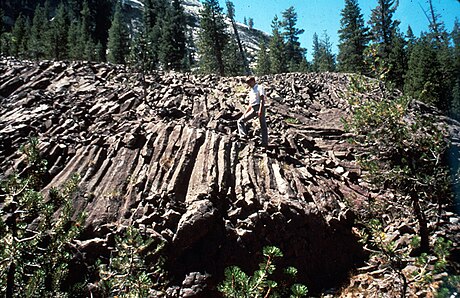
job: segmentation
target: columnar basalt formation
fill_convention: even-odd
[[[363,260],[364,254],[356,236],[351,231],[356,208],[365,204],[374,195],[361,180],[361,172],[354,158],[355,149],[347,142],[348,134],[344,131],[341,119],[349,114],[350,108],[346,98],[351,77],[345,74],[287,74],[262,77],[258,80],[266,86],[270,147],[259,147],[257,120],[252,123],[250,140],[242,141],[236,135],[236,121],[245,107],[246,86],[237,78],[158,72],[143,77],[120,66],[79,62],[24,62],[5,60],[0,63],[0,165],[3,175],[23,168],[23,159],[16,149],[32,135],[39,137],[42,154],[49,160],[44,190],[61,185],[75,173],[81,174],[80,194],[75,197],[75,208],[88,214],[84,232],[76,244],[88,261],[108,253],[115,233],[123,227],[130,225],[140,226],[153,238],[166,242],[167,265],[182,294],[194,292],[180,283],[198,272],[200,283],[215,283],[222,277],[225,266],[239,265],[248,270],[256,269],[263,246],[276,244],[284,253],[283,263],[297,266],[303,281],[313,290],[331,287],[346,278],[349,272]],[[378,88],[362,96],[379,96]]]

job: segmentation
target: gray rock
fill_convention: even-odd
[[[349,273],[365,258],[361,245],[351,231],[356,212],[365,207],[374,191],[360,180],[362,175],[340,120],[349,115],[350,108],[345,96],[351,78],[346,74],[305,74],[295,73],[260,77],[259,82],[266,85],[269,135],[269,148],[259,147],[259,125],[256,120],[251,125],[251,140],[239,140],[236,136],[236,121],[246,106],[241,78],[222,78],[214,75],[202,76],[190,74],[154,73],[147,76],[146,98],[140,83],[132,80],[137,76],[118,66],[82,62],[64,63],[44,62],[40,64],[0,60],[0,95],[3,99],[0,108],[0,162],[1,172],[11,172],[11,164],[23,169],[24,161],[14,148],[25,142],[29,133],[40,131],[41,148],[49,158],[49,180],[43,191],[61,185],[75,173],[81,173],[80,195],[75,198],[75,206],[88,214],[84,234],[95,238],[77,242],[77,246],[92,256],[109,253],[103,233],[113,233],[106,226],[142,225],[167,243],[168,269],[176,280],[184,280],[183,284],[169,288],[174,295],[197,296],[212,279],[222,274],[226,266],[235,265],[256,269],[262,249],[266,245],[278,245],[285,255],[284,264],[297,267],[301,281],[306,282],[312,291],[333,286],[347,278]],[[27,99],[26,86],[36,88],[33,99]],[[451,122],[452,131],[460,131],[458,123]],[[458,224],[454,216],[446,220]],[[413,228],[401,227],[406,232]]]

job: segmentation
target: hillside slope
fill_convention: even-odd
[[[382,195],[362,181],[362,173],[355,159],[356,150],[347,141],[348,135],[344,130],[340,118],[349,116],[350,108],[346,98],[350,77],[345,74],[284,74],[260,78],[268,93],[269,148],[258,147],[258,123],[252,123],[253,140],[242,142],[236,136],[236,121],[245,107],[244,98],[247,90],[239,78],[158,72],[148,76],[144,87],[136,74],[121,66],[80,62],[31,62],[4,60],[0,63],[0,166],[3,177],[13,170],[23,171],[24,161],[17,149],[30,135],[39,136],[42,155],[48,159],[48,170],[45,191],[64,182],[74,173],[81,173],[80,193],[75,199],[74,207],[89,214],[83,234],[77,244],[87,264],[102,256],[108,256],[114,235],[127,226],[142,227],[151,238],[166,243],[167,268],[173,277],[172,292],[211,295],[215,284],[222,280],[224,268],[230,265],[238,265],[247,270],[256,268],[263,246],[276,244],[284,253],[283,263],[297,266],[302,281],[314,292],[339,286],[346,281],[351,271],[362,265],[367,256],[353,230],[357,211],[366,209],[369,201]],[[447,214],[450,234],[458,230],[457,216]],[[380,90],[376,88],[365,96],[380,97]],[[190,284],[184,282],[195,275],[200,276]],[[458,132],[460,127],[454,122],[451,127]],[[406,225],[415,226],[413,220]]]

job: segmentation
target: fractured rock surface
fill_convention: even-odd
[[[155,73],[146,77],[143,84],[139,75],[119,66],[78,62],[45,62],[37,63],[5,60],[0,63],[0,168],[5,176],[14,169],[21,171],[23,161],[17,149],[31,135],[39,136],[42,155],[47,158],[49,167],[45,189],[61,185],[75,173],[81,174],[80,193],[75,199],[75,208],[88,214],[85,230],[78,244],[87,258],[96,258],[98,253],[104,253],[113,234],[122,226],[133,225],[144,227],[152,237],[166,241],[168,266],[178,284],[190,278],[213,283],[219,282],[227,265],[238,265],[247,270],[254,270],[260,260],[263,245],[277,245],[283,252],[285,265],[296,265],[303,280],[313,290],[337,286],[363,259],[362,249],[351,230],[354,214],[348,204],[363,205],[372,194],[360,180],[361,173],[354,158],[354,150],[346,141],[348,137],[340,120],[348,115],[349,105],[345,98],[350,78],[344,74],[286,74],[260,78],[268,93],[267,112],[270,145],[266,150],[258,146],[258,121],[252,123],[252,140],[242,142],[236,135],[236,121],[246,107],[244,99],[247,90],[239,78],[227,78],[176,73]]]

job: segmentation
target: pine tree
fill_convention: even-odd
[[[254,26],[254,22],[253,18],[249,18],[248,21],[248,26],[250,30],[252,30]]]
[[[376,44],[380,45],[380,51],[379,56],[386,60],[390,52],[394,34],[397,30],[398,24],[399,26],[399,21],[393,20],[393,15],[397,7],[397,2],[395,5],[395,0],[378,0],[378,4],[376,8],[372,9],[371,16],[369,22],[371,26],[371,40]]]
[[[332,45],[329,37],[325,31],[323,34],[323,38],[319,41],[318,35],[314,32],[313,41],[313,51],[312,56],[313,54],[312,71],[318,72],[335,71],[335,56],[332,52]]]
[[[225,70],[225,74],[228,76],[236,76],[241,75],[245,73],[245,67],[241,58],[239,48],[234,39],[230,39],[226,46],[224,50],[223,55]]]
[[[375,58],[381,60],[381,65],[383,66],[385,75],[385,80],[392,83],[397,87],[401,88],[404,84],[404,70],[406,69],[404,61],[406,58],[401,56],[405,55],[403,50],[405,47],[403,38],[402,38],[398,27],[400,22],[397,20],[393,20],[393,15],[397,8],[398,3],[393,0],[379,0],[376,8],[372,10],[371,17],[369,22],[371,25],[371,39],[376,46],[377,52]]]
[[[365,26],[363,16],[357,0],[345,0],[345,6],[341,13],[342,17],[340,21],[341,27],[339,31],[339,42],[338,67],[340,71],[344,72],[365,73],[364,52],[365,49],[369,40],[368,33],[368,28]]]
[[[83,7],[81,13],[81,19],[80,23],[79,34],[77,43],[79,48],[84,49],[81,53],[82,55],[81,59],[90,61],[94,59],[95,55],[95,45],[92,39],[91,32],[92,32],[91,23],[91,11],[89,5],[88,0],[83,1]]]
[[[406,34],[406,38],[408,45],[409,48],[412,44],[413,46],[416,42],[416,38],[410,25],[409,25]]]
[[[444,23],[440,20],[440,16],[436,13],[432,4],[429,0],[429,12],[426,14],[430,22],[429,32],[424,33],[412,50],[408,65],[407,81],[404,87],[405,92],[423,101],[436,106],[444,112],[452,111],[455,82],[456,81],[454,59],[452,49],[450,46],[450,37],[444,27]]]
[[[323,62],[320,68],[320,71],[328,71],[332,72],[336,70],[335,55],[332,51],[332,43],[330,42],[330,38],[326,31],[323,32],[323,37],[321,41],[321,45],[323,53],[322,62]]]
[[[414,34],[412,29],[411,26],[408,26],[408,27],[405,38],[406,42],[406,52],[407,60],[408,60],[411,54],[413,46],[414,46],[417,41],[417,39]]]
[[[249,67],[246,59],[246,55],[241,42],[237,28],[235,20],[235,10],[233,2],[226,0],[227,11],[227,15],[231,22],[235,39],[237,43],[239,51],[239,59],[241,62],[237,63],[243,65],[245,73],[249,73]]]
[[[6,31],[6,29],[3,22],[4,15],[4,11],[0,8],[0,56],[5,55],[3,56],[8,56],[13,55],[14,41],[15,43],[12,32]]]
[[[125,64],[128,53],[129,46],[128,37],[127,27],[124,19],[123,18],[121,3],[117,2],[111,26],[109,31],[108,48],[108,53],[107,60],[112,63],[121,64]]]
[[[445,28],[444,22],[441,20],[441,16],[436,12],[431,0],[428,1],[430,12],[430,30],[428,34],[432,45],[436,51],[437,55],[437,59],[440,65],[441,76],[438,78],[440,82],[441,87],[439,104],[438,107],[444,112],[448,112],[449,106],[452,100],[452,89],[455,84],[456,79],[455,74],[458,70],[454,69],[454,61],[453,50],[451,46],[450,35]]]
[[[76,20],[75,20],[70,23],[67,36],[67,41],[68,57],[73,60],[79,60],[83,59],[83,55],[82,54],[84,49],[83,45],[79,43],[80,23],[80,21]]]
[[[260,76],[261,75],[271,74],[270,73],[271,67],[270,63],[270,59],[269,55],[267,51],[267,47],[264,41],[260,40],[259,42],[260,46],[260,48],[257,55],[257,59],[256,74]]]
[[[28,25],[28,22],[21,13],[16,20],[12,30],[12,34],[13,40],[12,45],[12,49],[11,53],[16,56],[20,58],[24,58],[27,54],[27,49],[28,41],[30,30],[30,25]]]
[[[395,88],[402,90],[404,86],[404,79],[406,74],[408,61],[407,54],[407,42],[399,31],[393,33],[393,37],[391,49],[388,56],[389,69],[388,76],[388,80],[393,84]]]
[[[62,41],[65,41],[67,37],[69,27],[66,13],[64,5],[61,3],[56,10],[56,14],[52,20],[50,24],[50,28],[48,32],[48,43],[47,45],[48,49],[49,57],[58,60],[64,59],[68,56],[67,51],[67,45]]]
[[[282,14],[283,19],[281,23],[282,28],[284,29],[282,35],[285,41],[285,45],[286,57],[288,57],[288,63],[289,71],[298,71],[300,65],[305,55],[305,49],[300,47],[299,36],[304,33],[304,30],[296,28],[297,20],[297,14],[293,6],[292,6],[285,10]]]
[[[82,8],[82,4],[81,0],[66,0],[67,4],[66,6],[68,10],[69,15],[69,19],[72,21],[75,21],[80,18],[80,13]]]
[[[68,293],[63,292],[72,256],[69,245],[79,234],[85,218],[84,214],[76,214],[72,202],[73,197],[79,183],[79,176],[75,175],[63,185],[62,189],[52,187],[46,199],[44,195],[38,191],[43,185],[43,176],[46,171],[46,161],[42,159],[38,150],[38,140],[34,137],[27,145],[20,148],[25,157],[25,171],[21,175],[13,174],[0,182],[0,191],[6,198],[3,203],[0,212],[0,258],[4,261],[0,262],[0,296],[5,297],[68,297]]]
[[[318,36],[316,32],[315,32],[313,36],[313,41],[312,54],[313,58],[312,63],[312,71],[314,72],[318,72],[319,70],[319,63],[321,59],[321,48]]]
[[[426,103],[440,107],[441,84],[439,80],[442,76],[441,70],[441,66],[437,58],[437,53],[431,42],[429,37],[427,35],[423,35],[413,47],[409,60],[407,73],[404,88],[405,94],[409,95]]]
[[[196,63],[195,57],[196,55],[196,46],[194,42],[193,31],[190,27],[186,33],[186,52],[184,61],[184,67],[187,71],[191,69]]]
[[[225,75],[225,69],[223,53],[229,39],[228,33],[226,31],[227,28],[221,8],[217,0],[205,0],[203,9],[200,13],[201,17],[200,22],[200,30],[198,36],[198,51],[200,58],[200,70],[204,73],[216,73],[220,75]]]
[[[171,4],[168,8],[163,22],[161,38],[159,48],[159,57],[164,69],[170,70],[170,69],[178,71],[185,69],[186,47],[186,39],[185,32],[186,28],[185,21],[185,15],[180,0],[173,0]]]
[[[41,59],[45,57],[46,53],[46,42],[44,37],[48,31],[48,21],[46,17],[46,13],[45,8],[40,5],[38,5],[35,10],[31,28],[30,37],[28,41],[28,51],[33,59]]]
[[[453,42],[453,62],[454,76],[455,80],[453,84],[452,96],[452,100],[450,106],[450,116],[460,121],[460,23],[457,17],[455,20],[453,29],[451,33],[451,38]]]
[[[149,61],[144,65],[150,67],[149,71],[157,67],[159,60],[160,45],[162,36],[162,29],[167,9],[169,7],[169,3],[165,0],[147,0],[144,2],[143,25],[144,35],[146,40],[144,44],[148,47],[148,54],[145,58]],[[170,28],[166,29],[170,31]]]
[[[286,54],[285,45],[282,35],[280,31],[280,23],[276,14],[271,24],[272,30],[272,37],[269,43],[269,55],[270,59],[271,73],[277,74],[278,73],[283,73],[287,72]]]
[[[152,54],[148,52],[152,49],[147,45],[147,38],[145,30],[140,30],[135,36],[131,44],[130,52],[129,57],[129,63],[133,69],[137,72],[139,81],[141,82],[143,90],[143,99],[145,100],[147,96],[147,86],[145,78],[145,75],[148,70],[153,69],[154,65],[148,65],[152,62],[150,58]]]
[[[93,0],[90,6],[92,12],[92,16],[91,20],[93,28],[92,35],[91,35],[96,45],[96,61],[106,61],[106,56],[108,40],[108,36],[109,30],[112,24],[112,19],[113,15],[107,12],[112,12],[117,0],[99,0],[95,1]],[[122,3],[127,2],[123,0]]]
[[[3,25],[4,12],[2,8],[0,6],[0,36],[4,31],[4,23]]]

